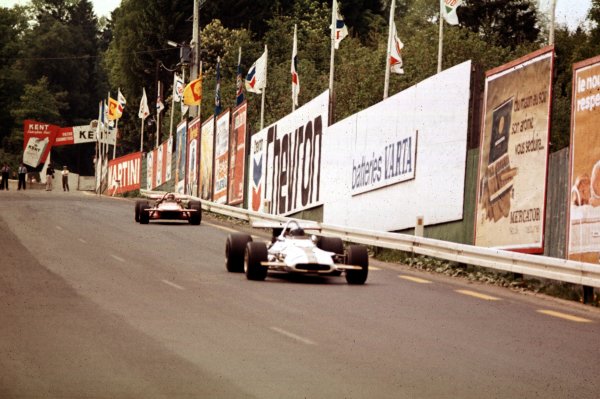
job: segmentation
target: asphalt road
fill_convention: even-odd
[[[600,398],[600,310],[591,307],[416,271],[403,266],[375,262],[365,286],[348,286],[343,278],[297,278],[270,276],[263,282],[248,282],[242,274],[229,274],[224,267],[225,238],[231,229],[246,229],[204,214],[201,227],[178,223],[135,224],[133,201],[58,191],[0,191],[0,398],[484,398]]]

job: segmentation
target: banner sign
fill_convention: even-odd
[[[45,162],[55,141],[59,128],[58,126],[39,122],[32,120],[24,120],[24,146],[23,163],[34,168]]]
[[[202,199],[212,201],[213,191],[213,164],[214,130],[214,116],[212,116],[202,124],[201,133],[201,148],[200,171],[200,196]]]
[[[80,126],[75,126],[71,127],[59,128],[55,141],[54,146],[66,145],[80,144],[89,143],[96,143],[96,129],[88,125],[82,125]]]
[[[187,142],[187,122],[183,121],[177,126],[176,135],[177,142],[176,143],[176,152],[177,150],[176,159],[175,182],[175,191],[180,194],[185,194],[185,180],[186,164],[187,156],[186,158]]]
[[[153,185],[155,177],[155,151],[151,151],[146,154],[146,188],[147,190],[151,190],[154,188]]]
[[[525,57],[486,73],[484,104],[484,116],[481,140],[475,236],[475,245],[515,250],[534,253],[543,252],[543,246],[546,188],[554,51],[553,47],[547,47]]]
[[[229,142],[229,176],[228,183],[229,187],[227,200],[229,205],[236,205],[242,203],[244,199],[244,184],[246,153],[246,135],[247,105],[246,100],[232,111],[232,115],[231,130]]]
[[[417,143],[417,130],[407,130],[408,125],[404,123],[398,124],[398,120],[391,121],[386,118],[373,118],[368,121],[368,126],[356,129],[356,138],[353,143],[352,180],[352,196],[415,178]],[[379,140],[374,140],[369,133],[373,131],[381,132]]]
[[[226,110],[217,117],[215,139],[215,161],[214,166],[215,170],[213,202],[225,204],[227,200],[228,170],[229,146],[230,110]]]
[[[320,187],[321,179],[321,162],[323,134],[328,122],[329,90],[320,95],[287,116],[263,130],[266,135],[266,150],[264,156],[266,171],[264,183],[264,199],[268,201],[271,214],[286,215],[317,206],[322,203]],[[258,171],[254,166],[251,172]]]
[[[572,126],[570,152],[570,178],[571,190],[567,231],[568,235],[568,241],[567,250],[569,259],[592,263],[600,263],[600,133],[597,128],[600,124],[600,56],[577,63],[573,67],[573,81],[571,120]]]
[[[141,152],[136,152],[138,153],[129,154],[125,156],[108,161],[108,186],[110,192],[118,194],[140,189],[141,165]]]
[[[173,137],[174,136],[170,135],[166,143],[166,147],[165,149],[166,155],[165,170],[166,168],[165,175],[165,181],[170,181],[172,177],[172,163],[173,141]]]
[[[188,150],[187,173],[187,186],[186,193],[194,196],[198,196],[198,172],[199,154],[200,126],[200,118],[198,117],[190,122],[188,126]]]
[[[248,177],[249,184],[248,185],[248,208],[253,211],[260,212],[264,212],[264,194],[266,167],[266,139],[267,131],[263,130],[251,136],[250,145],[249,174]]]
[[[470,100],[471,96],[471,62],[467,61],[446,70],[328,127],[323,137],[323,161],[321,169],[323,213],[323,223],[382,231],[393,231],[414,228],[418,216],[422,217],[425,225],[441,224],[463,219]]]

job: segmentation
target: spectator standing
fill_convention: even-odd
[[[55,171],[51,164],[49,164],[46,170],[46,191],[51,191],[52,189],[52,183]]]
[[[24,191],[26,188],[26,179],[27,169],[23,162],[21,164],[18,169],[18,190],[21,190],[21,187]]]
[[[9,188],[8,183],[10,171],[10,168],[6,162],[4,162],[3,166],[1,169],[1,174],[2,180],[0,183],[0,189],[2,190],[6,189],[8,192]]]
[[[68,166],[63,166],[63,169],[61,173],[62,177],[62,181],[63,191],[69,191],[68,176],[69,178],[69,171],[67,167]]]

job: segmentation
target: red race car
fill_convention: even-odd
[[[148,197],[156,201],[151,205],[149,200],[137,200],[135,204],[135,220],[141,224],[148,224],[150,220],[186,220],[193,225],[199,225],[201,222],[202,214],[200,201],[192,200],[188,200],[188,196],[182,196],[175,193],[168,192],[162,195]],[[187,200],[187,206],[184,205]]]

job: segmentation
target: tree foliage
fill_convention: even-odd
[[[139,149],[140,120],[136,111],[145,87],[152,114],[145,126],[147,149],[154,142],[157,129],[154,109],[159,81],[163,83],[163,100],[167,108],[161,118],[162,140],[169,134],[173,71],[190,76],[190,66],[180,64],[180,48],[168,46],[168,40],[188,46],[192,38],[193,1],[187,0],[123,0],[108,19],[95,17],[90,0],[32,0],[26,7],[0,8],[0,106],[7,111],[0,114],[0,141],[5,149],[17,149],[23,118],[41,118],[46,122],[64,124],[86,124],[97,117],[98,101],[120,89],[127,99],[125,113],[119,124],[121,134],[118,155]],[[235,105],[235,79],[240,48],[243,74],[268,46],[269,52],[268,83],[266,94],[265,123],[269,124],[288,114],[292,110],[290,69],[293,28],[298,25],[298,69],[301,83],[300,104],[304,104],[329,87],[331,0],[212,0],[204,2],[200,12],[201,28],[200,41],[203,72],[203,99],[200,114],[204,121],[214,112],[216,58],[221,58],[221,97],[224,109]],[[443,65],[446,69],[471,58],[480,74],[546,45],[545,17],[538,13],[534,0],[466,0],[458,10],[460,26],[444,25]],[[335,118],[339,120],[382,100],[390,0],[340,0],[340,8],[351,34],[335,53]],[[438,46],[439,2],[431,0],[397,0],[395,18],[399,35],[406,45],[403,52],[405,74],[390,76],[390,94],[401,91],[436,73]],[[556,50],[557,54],[554,94],[552,149],[568,146],[572,64],[600,53],[600,0],[594,0],[589,17],[590,29],[571,32],[562,27],[556,31]],[[260,116],[260,95],[247,93],[251,130],[258,131]],[[175,125],[182,117],[177,103],[174,114]]]

